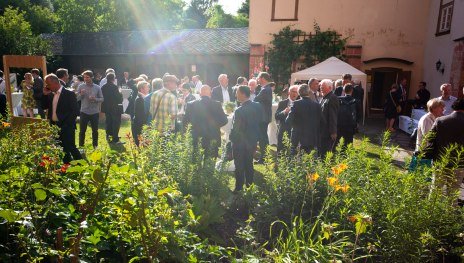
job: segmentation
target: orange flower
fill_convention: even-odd
[[[7,128],[11,126],[11,124],[6,122],[2,122],[2,126],[5,128]]]
[[[341,171],[342,172],[348,168],[349,167],[345,164],[343,163],[339,165],[339,168]]]
[[[61,167],[60,171],[63,173],[66,173],[67,169],[69,168],[70,164],[63,164]]]
[[[308,173],[306,177],[307,179],[310,183],[316,182],[319,178],[320,177],[318,173],[317,172],[315,173],[311,173],[313,174]]]
[[[341,164],[340,164],[331,168],[332,172],[334,175],[338,175],[348,168],[349,167],[345,164],[343,163]]]
[[[347,218],[351,223],[355,223],[357,221],[357,217],[353,215],[352,216],[348,216],[348,218]]]
[[[338,180],[336,177],[328,177],[327,180],[329,185],[333,187],[336,187]]]
[[[350,187],[348,186],[350,185],[336,185],[335,190],[338,191],[340,190],[344,193],[346,193]]]

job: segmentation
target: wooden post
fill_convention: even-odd
[[[56,248],[59,251],[63,251],[63,231],[62,227],[59,227],[57,231]],[[59,263],[63,263],[63,259],[61,255],[59,255],[57,261]]]

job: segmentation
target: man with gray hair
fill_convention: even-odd
[[[110,73],[112,73],[116,75],[115,70],[111,68],[108,68],[105,72],[105,77],[100,81],[99,86],[101,87],[107,83],[107,78],[106,76]],[[115,78],[113,83],[117,86],[117,79]]]
[[[337,96],[333,92],[333,82],[329,79],[325,79],[320,82],[320,86],[321,92],[323,97],[320,104],[322,113],[321,124],[321,138],[320,153],[321,157],[324,157],[328,151],[332,151],[336,143],[337,135],[337,124],[338,116],[339,102]]]
[[[318,103],[320,102],[319,91],[319,81],[315,78],[311,78],[308,82],[309,91],[309,95],[308,97],[312,100]]]
[[[445,109],[443,115],[448,115],[453,112],[452,106],[453,104],[457,99],[457,98],[451,95],[451,84],[447,83],[445,83],[440,86],[441,96],[439,97],[438,98],[443,101],[445,105]]]
[[[291,133],[291,126],[286,123],[286,118],[287,118],[291,108],[298,97],[298,93],[299,85],[292,85],[288,90],[288,98],[279,102],[277,109],[275,113],[275,119],[277,123],[278,127],[277,140],[277,153],[281,152],[284,148],[283,140],[285,132],[287,135],[290,139]]]
[[[255,92],[258,85],[258,84],[256,80],[257,79],[251,79],[248,81],[248,85],[250,89],[250,100],[252,101],[254,100],[256,96]]]
[[[213,88],[212,90],[212,94],[211,98],[222,103],[229,102],[235,102],[235,95],[232,88],[228,86],[228,76],[225,74],[220,74],[218,78],[218,81],[220,85]]]
[[[304,84],[298,87],[298,94],[300,95],[301,99],[294,102],[292,107],[290,109],[286,122],[291,128],[291,141],[292,145],[291,154],[294,155],[301,151],[305,153],[309,153],[313,150],[319,147],[320,126],[321,120],[321,109],[318,103],[315,102],[309,98],[310,91],[308,85]]]

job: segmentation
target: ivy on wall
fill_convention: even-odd
[[[284,84],[288,83],[292,72],[292,63],[302,57],[306,67],[312,66],[332,56],[335,56],[342,59],[342,52],[348,38],[343,38],[334,30],[329,29],[322,31],[319,25],[315,22],[313,28],[315,32],[308,34],[301,30],[297,29],[293,29],[289,26],[283,27],[277,34],[273,34],[273,39],[270,43],[271,47],[266,53],[266,60],[269,67],[269,71],[280,88]],[[300,42],[295,40],[302,36],[306,36],[304,40]]]

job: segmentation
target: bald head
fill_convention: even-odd
[[[203,85],[200,90],[200,96],[204,96],[211,97],[211,87],[207,85]]]
[[[251,79],[248,81],[248,85],[250,88],[251,92],[255,93],[254,92],[257,86],[258,85],[256,80],[255,79]]]

